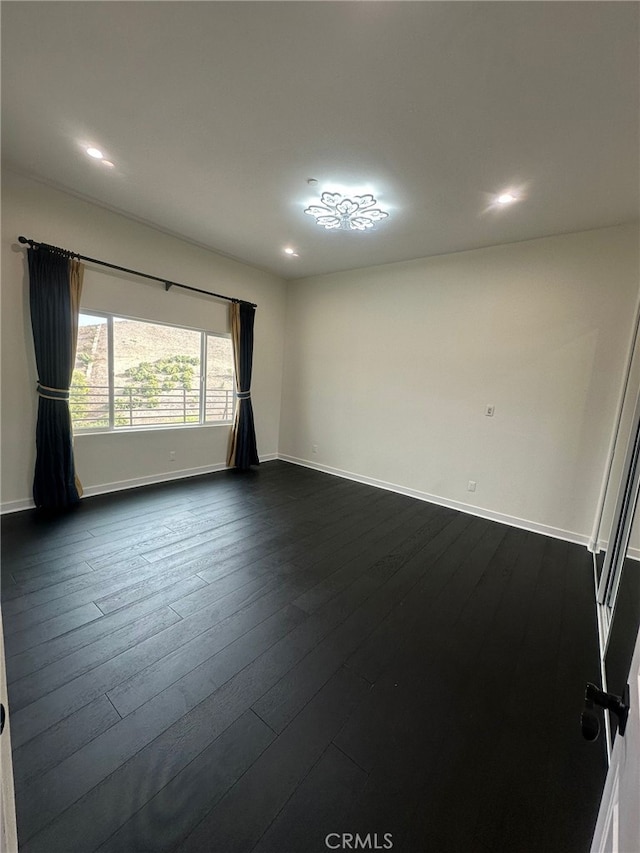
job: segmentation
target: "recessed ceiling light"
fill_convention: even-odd
[[[92,147],[88,147],[85,152],[91,157],[97,159],[103,159],[103,154],[99,149]]]
[[[295,253],[294,249],[289,247],[285,247],[287,248],[284,248],[284,253],[290,255],[294,255]]]
[[[508,192],[499,195],[496,200],[499,204],[504,205],[517,201],[517,197],[513,194]]]

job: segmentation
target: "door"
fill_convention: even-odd
[[[4,710],[2,730],[0,737],[0,852],[5,853],[16,853],[18,847],[17,842],[14,787],[9,722],[3,635],[2,616],[0,609],[0,704]]]
[[[640,389],[635,395],[635,400],[629,425],[630,429],[624,450],[621,481],[618,488],[606,552],[598,589],[598,602],[601,608],[602,624],[604,630],[603,643],[606,650],[623,572],[630,558],[639,556],[636,542],[638,522],[634,520],[636,507],[640,490]]]
[[[615,740],[591,849],[591,853],[634,853],[640,849],[640,746],[640,629],[637,636],[629,677],[630,695],[629,716],[624,736],[618,736]]]
[[[638,507],[640,488],[640,308],[637,317],[607,477],[606,487],[597,522],[594,551],[605,550],[595,565],[600,569],[597,592],[597,607],[602,667],[602,689],[612,696],[622,697],[629,710],[624,735],[619,732],[618,715],[605,712],[605,721],[609,767],[591,849],[592,853],[640,853],[640,687],[640,514]]]
[[[624,565],[629,556],[640,558],[639,544],[634,541],[640,538],[638,521],[633,526],[633,521],[640,483],[640,308],[639,304],[623,387],[605,486],[592,543],[594,552],[600,552],[598,563],[600,571],[597,597],[601,648],[604,657],[613,620]],[[630,542],[633,548],[629,553]]]

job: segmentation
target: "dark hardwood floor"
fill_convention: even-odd
[[[588,851],[606,770],[604,743],[583,741],[579,722],[586,680],[600,683],[591,557],[586,549],[285,463],[273,461],[246,475],[229,472],[91,499],[66,516],[46,519],[31,511],[3,518],[2,602],[5,630],[20,849],[24,853],[149,853],[159,851],[218,853],[314,853],[331,849],[343,832],[367,836],[371,850],[391,841],[397,853],[582,853]]]

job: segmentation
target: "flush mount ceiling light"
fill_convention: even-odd
[[[315,217],[317,223],[328,230],[336,229],[364,231],[373,227],[378,222],[388,217],[388,213],[375,206],[377,202],[372,194],[346,196],[338,192],[323,192],[320,199],[320,204],[312,205],[306,208],[304,212]]]

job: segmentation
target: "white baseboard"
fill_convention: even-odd
[[[587,547],[589,543],[589,536],[530,521],[461,502],[441,497],[417,490],[373,478],[360,475],[283,454],[278,454],[280,460],[383,489],[449,508],[525,530],[582,545]]]
[[[9,501],[2,504],[0,508],[0,513],[1,515],[18,512],[34,508],[35,505],[32,499],[21,499],[19,500]]]
[[[357,474],[284,454],[272,453],[261,456],[261,462],[280,460],[397,493],[525,530],[582,545],[596,552],[606,548],[606,542],[599,541],[594,548],[589,536],[541,524],[462,502],[440,497],[426,492],[405,487],[396,484]],[[208,474],[228,469],[225,463],[218,463],[213,465],[156,474],[88,487],[84,489],[84,498]],[[0,507],[0,515],[18,512],[34,508],[33,499],[21,499],[3,503]],[[628,556],[633,559],[640,560],[640,549],[630,548]]]
[[[627,557],[631,559],[638,560],[640,561],[640,549],[631,547],[629,547],[627,551]],[[594,552],[596,554],[602,551],[606,551],[608,544],[608,540],[598,540]]]
[[[213,465],[162,473],[126,480],[92,486],[84,488],[83,497],[89,497],[163,483],[216,472],[227,469],[226,463],[219,463]]]
[[[280,460],[397,493],[525,530],[560,539],[585,546],[589,546],[589,537],[584,535],[541,524],[428,493],[346,471],[284,454],[271,453],[261,456],[261,462]],[[225,463],[218,463],[213,465],[156,474],[143,477],[86,487],[84,491],[84,498],[208,474],[228,469]],[[34,508],[33,499],[23,499],[3,503],[0,507],[0,514],[8,514]],[[632,549],[630,555],[636,559],[640,559],[640,550]]]
[[[150,475],[143,477],[92,486],[84,488],[83,497],[87,497],[127,490],[135,488],[199,476],[224,470],[228,470],[228,466],[224,463],[217,464],[182,470]],[[32,509],[35,505],[32,499],[24,499],[2,503],[0,510],[1,515]],[[260,462],[272,461],[278,458],[276,453],[262,455]]]

